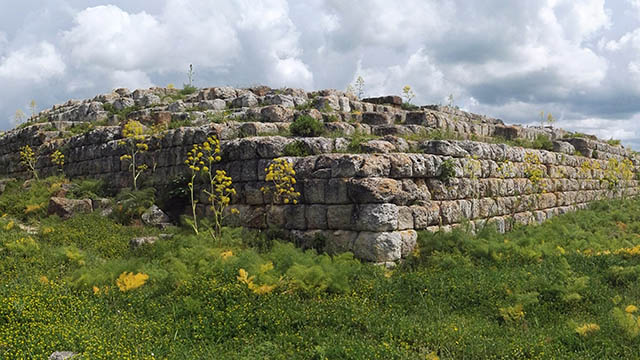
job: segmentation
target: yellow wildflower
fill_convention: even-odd
[[[599,331],[600,329],[599,325],[594,323],[586,323],[574,329],[576,333],[584,337],[592,333]]]
[[[123,272],[119,277],[116,282],[116,284],[120,290],[124,292],[138,288],[145,284],[149,277],[147,274],[141,273],[135,274],[135,276],[132,272],[126,273],[128,272]]]

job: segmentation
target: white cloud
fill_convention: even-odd
[[[0,58],[0,78],[7,80],[14,80],[39,82],[53,77],[62,75],[65,71],[66,66],[62,58],[53,45],[47,42],[40,42],[40,43],[25,47],[19,49],[9,53],[7,56]]]
[[[75,18],[76,24],[71,30],[64,33],[64,40],[70,47],[70,54],[75,63],[82,64],[91,64],[108,68],[123,69],[134,69],[148,66],[163,59],[158,57],[167,44],[164,32],[155,18],[143,12],[131,15],[112,5],[89,8],[78,13]]]
[[[630,32],[626,33],[617,40],[613,40],[606,42],[604,48],[607,50],[612,52],[619,51],[628,47],[638,50],[640,50],[640,27]]]
[[[77,66],[96,66],[117,71],[143,71],[147,74],[155,72],[183,71],[192,62],[198,71],[209,69],[222,73],[247,71],[254,74],[256,79],[278,84],[293,83],[300,86],[311,86],[313,77],[311,72],[299,57],[303,50],[298,44],[298,34],[288,15],[288,7],[286,1],[251,2],[239,1],[212,6],[209,1],[168,0],[162,14],[154,16],[144,12],[132,14],[112,5],[87,8],[76,15],[74,27],[64,33],[64,40]],[[136,83],[150,83],[148,76],[144,81]],[[263,73],[255,73],[256,65]]]

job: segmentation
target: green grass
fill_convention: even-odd
[[[623,359],[638,358],[639,335],[638,315],[624,312],[628,305],[640,305],[640,199],[594,203],[590,209],[557,217],[540,226],[520,227],[505,235],[487,227],[476,236],[459,229],[451,233],[420,233],[418,250],[394,272],[356,261],[348,254],[332,258],[276,241],[270,246],[259,246],[261,236],[238,229],[225,229],[222,239],[214,241],[206,235],[194,236],[184,227],[163,231],[174,236],[138,250],[128,249],[130,237],[159,234],[160,230],[120,224],[98,215],[81,215],[66,221],[40,214],[24,217],[24,205],[44,199],[59,180],[48,179],[32,184],[29,191],[12,182],[0,200],[0,236],[0,358],[46,358],[55,350],[71,350],[88,359],[130,358],[135,359],[325,359],[424,359],[435,353],[442,359]],[[146,273],[150,278],[142,287],[122,293],[115,284],[122,272]],[[246,270],[253,284],[275,286],[271,292],[259,295],[238,279],[240,269]],[[7,224],[21,220],[40,227],[37,235],[29,235]],[[586,323],[597,324],[600,329],[584,337],[574,330]]]

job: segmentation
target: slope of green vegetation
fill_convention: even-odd
[[[0,201],[0,359],[43,359],[55,351],[73,351],[88,359],[459,359],[463,358],[514,359],[626,359],[637,358],[640,335],[640,286],[640,200],[632,199],[594,203],[590,209],[559,216],[542,225],[522,227],[508,234],[499,234],[489,227],[474,236],[460,229],[450,233],[420,233],[418,250],[394,271],[358,262],[349,254],[332,257],[298,249],[287,243],[267,241],[264,234],[248,233],[240,229],[224,229],[222,239],[214,242],[207,234],[194,236],[187,227],[162,230],[122,224],[97,214],[78,215],[67,221],[44,214],[48,197],[60,189],[60,178],[33,182],[26,188],[19,182],[10,183]],[[136,249],[128,247],[131,237],[163,234],[155,244]]]

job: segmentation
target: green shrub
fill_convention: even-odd
[[[184,84],[182,89],[179,92],[180,95],[184,96],[189,95],[194,93],[199,89],[196,87],[188,84]]]
[[[553,149],[553,144],[549,137],[545,135],[539,134],[538,134],[535,139],[532,143],[532,148],[537,149],[552,151]]]
[[[311,155],[302,141],[295,141],[286,145],[283,150],[283,155],[285,156],[302,157]]]
[[[45,215],[50,197],[60,190],[61,184],[65,182],[61,177],[53,176],[45,179],[35,180],[29,180],[29,182],[24,184],[17,181],[13,181],[6,184],[6,188],[0,199],[0,215],[6,213],[19,219],[25,220],[29,218],[34,219]]]
[[[321,136],[324,132],[324,127],[322,122],[308,115],[301,115],[296,118],[289,128],[290,132],[293,136],[312,137]]]
[[[75,180],[69,192],[66,196],[73,199],[87,199],[85,198],[93,199],[102,198],[106,196],[105,188],[105,184],[103,180],[99,179],[83,179],[79,180]]]
[[[155,203],[155,189],[151,188],[145,188],[147,189],[137,190],[125,189],[120,192],[116,198],[116,203],[113,210],[113,216],[116,220],[118,222],[122,224],[129,224],[133,221],[139,219],[141,215]]]
[[[403,102],[401,105],[402,110],[413,111],[419,110],[419,106],[407,102]]]
[[[364,133],[360,131],[355,131],[351,136],[350,142],[348,145],[347,150],[353,153],[357,153],[361,152],[361,144],[368,141],[379,138],[378,136]]]
[[[452,159],[448,159],[444,161],[443,161],[440,168],[440,174],[438,175],[438,179],[444,182],[448,181],[451,178],[455,176],[455,161]]]

